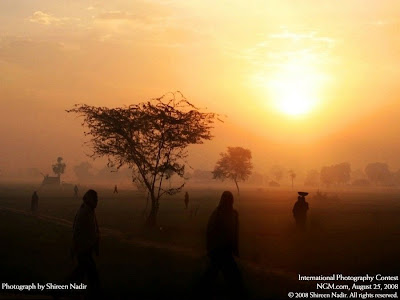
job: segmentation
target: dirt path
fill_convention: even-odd
[[[162,243],[142,239],[134,238],[129,238],[122,232],[110,228],[100,227],[101,236],[105,237],[109,236],[117,239],[124,243],[137,246],[162,250],[180,254],[189,257],[198,258],[206,255],[205,252],[201,252],[195,249],[178,246]],[[29,211],[0,206],[0,211],[4,211],[35,218],[66,227],[71,229],[73,225],[71,221],[64,219],[37,213],[33,213]],[[256,272],[287,278],[285,279],[296,280],[297,278],[297,274],[285,270],[268,268],[240,258],[240,264]]]

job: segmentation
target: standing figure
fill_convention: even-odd
[[[308,202],[305,201],[305,196],[309,195],[308,194],[307,192],[298,192],[299,196],[298,195],[298,200],[295,204],[292,211],[296,222],[297,227],[302,230],[305,229],[307,216],[307,212],[309,208]]]
[[[81,283],[85,277],[87,278],[88,292],[90,299],[94,298],[98,296],[100,285],[98,274],[95,262],[92,256],[94,252],[98,257],[99,253],[99,231],[95,211],[98,201],[97,192],[93,190],[88,190],[83,197],[83,202],[76,215],[73,226],[73,235],[72,256],[77,258],[78,265],[77,266],[69,277],[67,281]]]
[[[38,209],[38,204],[39,198],[37,194],[37,191],[34,191],[34,192],[31,199],[31,210],[32,212],[36,212]]]
[[[78,198],[78,190],[79,192],[78,187],[76,184],[74,187],[74,197],[77,198]]]
[[[231,297],[244,300],[245,296],[241,273],[237,265],[233,256],[239,256],[238,245],[238,232],[239,226],[238,213],[233,207],[234,200],[232,193],[228,191],[224,191],[221,197],[219,204],[210,217],[207,228],[207,252],[210,260],[210,264],[203,277],[203,290],[207,293],[211,293],[210,289],[220,270],[230,287]]]
[[[115,185],[113,193],[115,194],[116,192],[118,195],[118,190],[117,185]]]
[[[189,200],[189,196],[188,192],[185,192],[184,202],[185,206],[185,210],[186,209],[188,208]]]

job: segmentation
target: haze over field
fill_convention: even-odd
[[[80,120],[64,111],[77,103],[113,107],[144,101],[171,91],[180,90],[195,105],[226,116],[225,123],[217,124],[212,141],[191,148],[189,160],[193,168],[212,169],[220,153],[228,146],[240,146],[251,149],[256,171],[277,164],[304,170],[344,161],[351,162],[354,168],[363,168],[368,162],[385,161],[394,169],[400,168],[400,147],[398,115],[400,111],[400,89],[398,83],[400,76],[400,1],[376,1],[352,0],[339,2],[314,0],[300,2],[286,1],[167,1],[141,0],[97,1],[7,0],[0,2],[0,168],[3,175],[16,168],[35,167],[50,173],[50,164],[61,155],[70,167],[88,159],[82,146],[84,139]]]

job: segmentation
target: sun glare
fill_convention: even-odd
[[[296,63],[289,63],[281,67],[281,68],[272,78],[268,80],[268,92],[271,99],[276,110],[287,115],[294,116],[304,115],[311,113],[318,103],[318,91],[320,87],[320,79],[321,75],[312,67]]]

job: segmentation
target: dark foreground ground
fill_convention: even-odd
[[[238,261],[251,299],[288,299],[288,291],[315,291],[315,282],[297,281],[297,275],[329,275],[335,273],[354,275],[374,274],[399,275],[400,265],[398,258],[400,247],[400,197],[397,191],[374,191],[360,192],[342,191],[336,199],[319,200],[309,196],[310,209],[308,230],[300,234],[294,227],[291,211],[296,196],[294,192],[271,190],[249,190],[243,192],[235,204],[240,216],[240,245],[241,257]],[[187,211],[183,206],[183,196],[164,199],[160,210],[159,227],[155,230],[144,229],[142,213],[145,206],[145,200],[141,194],[133,191],[122,191],[116,197],[106,190],[98,190],[100,201],[97,211],[99,223],[102,228],[101,253],[96,259],[106,299],[192,299],[196,294],[195,287],[208,262],[204,250],[204,234],[208,217],[218,202],[221,191],[190,191],[191,203]],[[0,282],[21,284],[38,283],[59,283],[72,269],[75,263],[68,257],[72,231],[71,222],[81,200],[72,198],[70,191],[56,191],[44,190],[39,192],[40,210],[37,215],[31,215],[28,211],[32,187],[26,186],[16,187],[2,186],[0,196]],[[217,299],[225,299],[226,287],[224,280],[219,277],[215,293]],[[0,296],[6,299],[13,295],[1,289]],[[33,294],[18,297],[35,297]],[[197,214],[192,213],[197,208]]]

